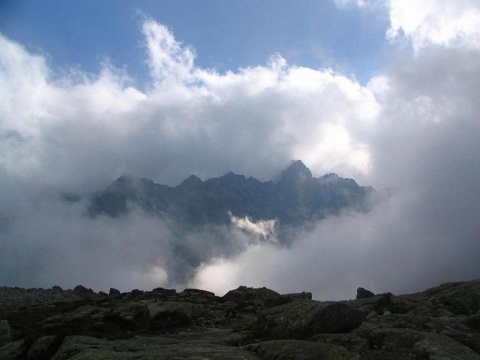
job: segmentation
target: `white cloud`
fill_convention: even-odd
[[[248,216],[243,218],[239,217],[235,217],[230,211],[229,215],[232,225],[237,228],[246,231],[246,232],[260,237],[260,239],[265,240],[276,242],[276,233],[275,228],[277,224],[277,220],[266,220],[252,221]]]
[[[143,28],[148,43],[149,61],[156,84],[152,89],[142,92],[129,85],[129,75],[106,64],[98,75],[69,76],[52,79],[51,72],[42,56],[30,54],[18,44],[2,37],[7,52],[2,52],[2,92],[9,95],[2,99],[2,133],[16,135],[8,141],[2,141],[3,154],[0,160],[9,172],[42,179],[57,186],[77,186],[82,191],[109,181],[123,172],[153,177],[162,182],[175,183],[193,173],[203,176],[221,175],[229,170],[266,179],[271,178],[295,156],[306,156],[309,147],[317,149],[315,157],[309,154],[307,162],[319,174],[339,169],[345,174],[365,173],[368,166],[368,146],[346,130],[350,126],[370,126],[378,107],[371,92],[349,79],[333,72],[289,66],[281,56],[272,57],[268,65],[220,74],[195,67],[193,51],[183,47],[163,25],[147,19]]]
[[[386,0],[334,0],[335,4],[340,8],[345,7],[352,4],[353,5],[357,6],[362,9],[377,9],[382,8],[385,6]]]
[[[410,0],[335,0],[336,5],[341,8],[351,5],[356,6],[363,10],[373,10],[380,13],[388,13],[390,20],[390,26],[387,31],[387,39],[394,42],[405,37],[410,40],[415,52],[431,45],[438,45],[447,47],[466,46],[476,48],[480,47],[480,3],[476,0],[426,0],[422,1]]]
[[[414,49],[417,51],[429,45],[455,46],[460,45],[466,45],[474,47],[480,46],[480,3],[476,0],[427,0],[423,1],[407,0],[390,0],[390,19],[391,25],[387,35],[390,39],[394,39],[402,35],[402,34],[411,39]]]
[[[149,56],[148,60],[148,64],[150,68],[152,77],[157,81],[173,81],[188,82],[193,80],[193,74],[195,54],[193,50],[187,47],[183,47],[174,37],[173,33],[167,29],[164,25],[159,24],[153,20],[149,19],[144,22],[142,29],[146,39],[147,47]]]
[[[478,273],[478,215],[480,169],[478,165],[480,64],[474,31],[461,30],[457,22],[467,13],[475,14],[473,2],[457,2],[450,16],[436,11],[437,5],[427,1],[419,21],[410,17],[415,5],[406,8],[406,15],[396,15],[391,28],[403,31],[423,48],[415,58],[407,59],[364,85],[329,69],[317,70],[289,65],[280,55],[273,56],[266,65],[222,73],[196,67],[193,50],[181,45],[164,26],[147,19],[143,28],[153,83],[145,92],[133,87],[126,73],[105,63],[100,74],[56,74],[45,59],[0,36],[0,83],[0,232],[2,281],[22,286],[46,285],[44,278],[72,287],[84,277],[79,269],[86,266],[91,287],[115,286],[123,281],[124,287],[152,287],[178,282],[183,260],[175,256],[172,228],[137,211],[123,221],[84,218],[80,203],[72,208],[60,202],[58,192],[69,191],[91,194],[124,172],[153,178],[162,183],[175,184],[192,173],[204,178],[226,174],[229,170],[268,181],[292,159],[301,158],[317,176],[333,171],[379,187],[397,187],[397,196],[368,214],[349,214],[314,225],[314,230],[296,233],[297,241],[290,249],[254,241],[243,231],[221,228],[207,229],[199,234],[184,234],[181,244],[203,256],[193,284],[222,291],[241,285],[269,286],[281,291],[314,291],[318,297],[351,297],[357,285],[377,291],[409,291],[438,282],[471,277]],[[259,234],[270,231],[268,225],[243,221],[238,224]],[[437,35],[434,30],[441,18],[454,30]],[[234,241],[227,246],[218,239],[230,236]],[[426,29],[417,24],[425,19]],[[429,43],[449,46],[428,47]],[[105,274],[103,281],[94,275]],[[401,5],[392,2],[392,10]]]

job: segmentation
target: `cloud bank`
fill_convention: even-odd
[[[377,291],[409,292],[441,282],[478,277],[480,266],[474,257],[480,249],[480,188],[478,98],[480,90],[479,29],[472,25],[480,23],[479,6],[476,1],[446,2],[451,11],[440,11],[436,2],[411,3],[392,1],[388,4],[391,26],[387,36],[391,39],[403,37],[412,44],[414,54],[404,54],[365,86],[330,69],[313,69],[290,65],[279,55],[273,55],[265,65],[221,73],[195,66],[195,51],[176,40],[172,31],[148,18],[142,28],[151,80],[143,89],[135,88],[127,73],[106,63],[98,74],[85,74],[76,70],[60,73],[50,67],[47,59],[0,35],[0,265],[0,284],[16,286],[73,286],[80,282],[102,291],[113,285],[124,290],[162,286],[197,286],[221,292],[242,285],[268,286],[281,291],[313,291],[316,298],[352,298],[358,285]],[[391,195],[368,214],[346,213],[297,231],[291,248],[280,248],[273,242],[256,241],[255,234],[236,229],[205,229],[204,233],[183,235],[180,241],[174,227],[137,210],[121,221],[105,218],[91,219],[85,216],[85,203],[68,204],[61,200],[60,193],[91,194],[124,173],[152,178],[161,183],[176,184],[191,174],[204,178],[222,175],[229,171],[266,180],[273,178],[293,159],[302,159],[317,177],[329,172],[357,179],[361,184],[392,188]],[[188,284],[181,269],[187,259],[179,255],[179,245],[203,254],[197,268],[190,269]],[[221,241],[227,235],[239,246],[226,250]],[[253,223],[238,222],[245,227],[259,230]]]

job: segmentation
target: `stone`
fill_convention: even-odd
[[[466,325],[473,329],[478,330],[480,330],[480,314],[476,315],[469,316],[466,320]]]
[[[6,320],[0,320],[0,347],[2,346],[11,340],[11,329],[8,321]]]
[[[310,292],[303,292],[299,293],[294,293],[284,294],[281,296],[287,297],[293,301],[300,300],[312,300],[312,293]]]
[[[302,339],[320,333],[338,333],[350,331],[359,327],[365,318],[365,314],[343,303],[334,302],[328,303],[322,303],[314,301],[306,301],[299,303],[293,303],[277,307],[261,312],[258,317],[257,324],[257,328],[261,328],[264,333],[269,336],[277,336],[283,338],[289,338]]]
[[[92,290],[87,288],[82,285],[78,285],[73,289],[74,293],[81,294],[90,294],[94,292]]]
[[[61,343],[61,338],[57,336],[44,336],[36,340],[30,347],[27,358],[29,360],[39,360],[48,359],[52,358],[55,354]]]
[[[445,284],[422,292],[405,295],[381,294],[366,298],[333,302],[312,301],[307,293],[280,295],[271,289],[240,287],[229,292],[223,297],[218,297],[209,292],[193,289],[179,293],[169,290],[142,291],[139,296],[128,293],[107,297],[88,291],[87,295],[70,290],[0,288],[0,343],[0,359],[51,359],[57,360],[124,359],[253,359],[300,360],[317,359],[382,360],[442,360],[451,359],[480,360],[480,313],[477,302],[480,286],[480,280]]]
[[[119,290],[114,288],[110,288],[109,293],[110,296],[115,295],[119,295],[121,294]]]
[[[153,359],[160,360],[202,359],[219,360],[231,359],[242,360],[260,360],[259,356],[245,349],[227,345],[217,342],[214,333],[210,336],[205,336],[202,341],[196,341],[180,335],[168,337],[162,336],[148,336],[150,337],[137,336],[127,340],[123,339],[115,339],[109,340],[83,336],[77,336],[67,337],[58,351],[51,360],[66,360],[72,358],[76,360],[105,360],[109,359],[124,360],[149,360]]]
[[[425,358],[433,360],[440,360],[444,359],[455,360],[480,360],[480,355],[467,347],[446,336],[444,336],[437,334],[426,334],[425,337],[414,345],[413,351],[418,358]]]
[[[357,287],[357,292],[356,299],[362,299],[374,297],[375,295],[374,293],[368,290],[363,288],[364,287],[359,287],[358,289]]]
[[[214,297],[215,295],[214,293],[209,291],[197,289],[193,289],[187,288],[188,289],[184,289],[183,293],[185,294],[196,295],[200,295],[210,297]]]
[[[431,297],[437,306],[441,305],[456,315],[472,315],[480,311],[480,285],[478,281],[469,281],[467,282],[459,282],[442,284],[438,287],[430,289],[424,292],[425,295]]]
[[[230,291],[225,294],[222,298],[224,300],[233,302],[240,306],[246,307],[246,306],[254,304],[266,306],[270,307],[272,306],[281,305],[292,301],[286,297],[281,296],[280,294],[272,290],[265,288],[253,288],[244,286],[240,286],[239,288]]]
[[[153,293],[161,295],[175,295],[176,293],[176,289],[165,289],[161,287],[160,287],[153,289],[152,292]]]
[[[25,358],[27,351],[24,340],[22,339],[23,340],[19,340],[7,343],[1,347],[0,348],[0,359],[5,360],[15,360]]]
[[[262,359],[267,360],[351,360],[353,356],[349,351],[344,348],[338,346],[309,341],[293,340],[273,340],[245,346],[247,349],[260,355]]]

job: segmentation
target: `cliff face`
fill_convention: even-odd
[[[110,294],[94,292],[81,286],[71,290],[63,290],[57,287],[49,290],[9,288],[0,288],[0,359],[244,359],[291,359],[295,360],[320,359],[480,359],[480,280],[446,284],[415,294],[397,296],[389,293],[376,295],[360,287],[355,300],[332,302],[313,301],[310,293],[287,294],[283,295],[266,288],[255,289],[242,286],[220,297],[208,291],[187,289],[182,292],[160,288],[147,292],[136,290],[129,293],[120,293],[111,288]]]

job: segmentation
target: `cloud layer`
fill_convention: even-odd
[[[161,183],[176,184],[192,173],[205,179],[232,171],[265,180],[273,178],[292,159],[302,159],[317,177],[329,171],[357,179],[363,184],[392,188],[391,195],[368,214],[343,214],[291,235],[297,238],[291,248],[280,248],[273,242],[261,242],[239,229],[205,229],[205,233],[183,236],[183,243],[205,255],[196,272],[191,273],[190,285],[222,291],[241,285],[269,286],[282,291],[314,291],[316,297],[352,297],[358,285],[377,291],[412,291],[441,282],[476,277],[480,269],[475,258],[480,246],[479,130],[480,57],[478,45],[480,11],[476,1],[450,1],[447,5],[451,11],[440,11],[436,2],[389,2],[390,39],[403,37],[412,43],[415,55],[405,54],[365,86],[330,69],[313,69],[289,65],[280,55],[273,55],[266,65],[222,73],[195,66],[195,50],[177,41],[172,31],[148,18],[142,28],[151,82],[141,89],[134,87],[126,72],[105,63],[100,74],[85,74],[76,70],[60,73],[50,68],[47,59],[0,35],[0,197],[0,284],[26,286],[73,286],[80,282],[103,291],[111,285],[125,289],[179,284],[182,260],[176,251],[179,239],[173,227],[136,210],[122,223],[108,218],[90,219],[84,215],[84,203],[68,204],[60,199],[61,192],[88,194],[105,186],[122,173],[150,177]],[[239,245],[227,253],[221,246],[222,235],[235,238]],[[201,248],[202,241],[208,241],[210,253]]]

